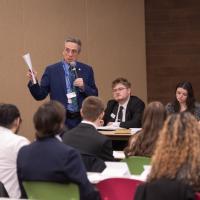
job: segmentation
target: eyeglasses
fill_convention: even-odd
[[[128,88],[122,87],[114,89],[111,91],[115,92],[119,91],[119,92]]]
[[[69,55],[69,53],[76,54],[78,53],[78,50],[76,49],[72,49],[66,48],[65,50]]]

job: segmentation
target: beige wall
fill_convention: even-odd
[[[37,108],[42,102],[36,102],[29,93],[27,86],[27,79],[26,75],[27,67],[22,58],[23,53],[30,52],[33,64],[40,78],[44,70],[45,66],[56,62],[62,58],[63,41],[65,40],[66,36],[73,35],[80,37],[83,43],[83,49],[80,60],[92,65],[95,73],[96,82],[99,89],[100,96],[106,102],[111,96],[111,81],[117,77],[122,76],[127,78],[132,82],[134,94],[140,97],[146,102],[147,97],[146,92],[145,42],[144,13],[144,2],[141,0],[41,0],[0,0],[0,42],[1,46],[0,53],[0,93],[1,95],[0,102],[13,103],[17,105],[22,113],[23,122],[21,133],[31,139],[34,137],[34,131],[32,123],[32,118],[33,114]]]

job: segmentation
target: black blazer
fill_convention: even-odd
[[[195,200],[195,193],[191,187],[182,183],[182,182],[165,178],[161,178],[161,179],[154,181],[150,183],[146,183],[142,185],[138,186],[134,199],[137,200]]]
[[[131,96],[127,105],[125,118],[125,122],[121,122],[120,125],[120,127],[127,128],[140,128],[141,126],[141,121],[143,113],[145,106],[144,102],[142,100],[135,96]],[[106,126],[108,122],[114,122],[116,117],[119,104],[118,103],[118,102],[112,99],[108,101],[107,106],[105,112],[104,119],[104,123]],[[116,116],[115,117],[111,117],[114,116]]]
[[[100,158],[105,161],[113,161],[114,159],[113,155],[112,142],[109,138],[103,135],[96,130],[95,127],[89,124],[84,123],[80,123],[78,126],[66,132],[63,137],[63,142],[68,145],[73,147],[80,151],[80,153],[85,153],[94,155]]]
[[[106,167],[105,162],[100,158],[94,155],[83,153],[81,153],[81,156],[86,169],[89,172],[102,172]]]
[[[0,184],[0,197],[9,197],[9,196],[5,188],[3,183],[1,181]]]

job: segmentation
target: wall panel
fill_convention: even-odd
[[[57,62],[62,58],[63,42],[67,36],[72,35],[80,37],[83,44],[83,50],[80,56],[80,60],[92,65],[94,69],[96,81],[99,88],[100,97],[106,102],[111,96],[111,81],[118,76],[124,76],[131,80],[135,94],[140,96],[145,102],[147,98],[146,93],[145,37],[144,24],[144,2],[139,0],[57,0],[0,0],[0,42],[1,46],[0,53],[0,91],[1,95],[0,102],[14,103],[18,106],[22,114],[23,121],[22,126],[21,133],[31,139],[34,139],[34,130],[32,122],[32,117],[34,112],[42,102],[38,102],[33,99],[29,93],[27,86],[28,78],[26,77],[27,67],[22,58],[23,54],[30,51],[33,65],[36,70],[40,79],[45,67],[50,64]]]
[[[200,12],[200,1],[196,0],[187,1],[185,0],[181,1],[167,0],[163,1],[153,0],[145,0],[145,15],[146,37],[147,74],[147,83],[148,101],[159,100],[165,103],[172,100],[174,96],[174,91],[176,84],[180,81],[187,80],[192,83],[196,94],[196,98],[200,100],[199,80],[200,68],[200,28],[199,24]]]

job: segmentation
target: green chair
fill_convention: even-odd
[[[152,159],[148,157],[136,156],[131,156],[127,158],[126,158],[120,161],[125,162],[126,162],[129,168],[130,173],[134,175],[139,175],[144,171],[144,167],[142,166],[146,165],[150,165],[151,160]]]
[[[28,199],[48,200],[78,200],[80,199],[79,194],[79,186],[73,183],[62,184],[62,183],[35,181],[24,181],[23,184],[24,187],[28,197]]]

